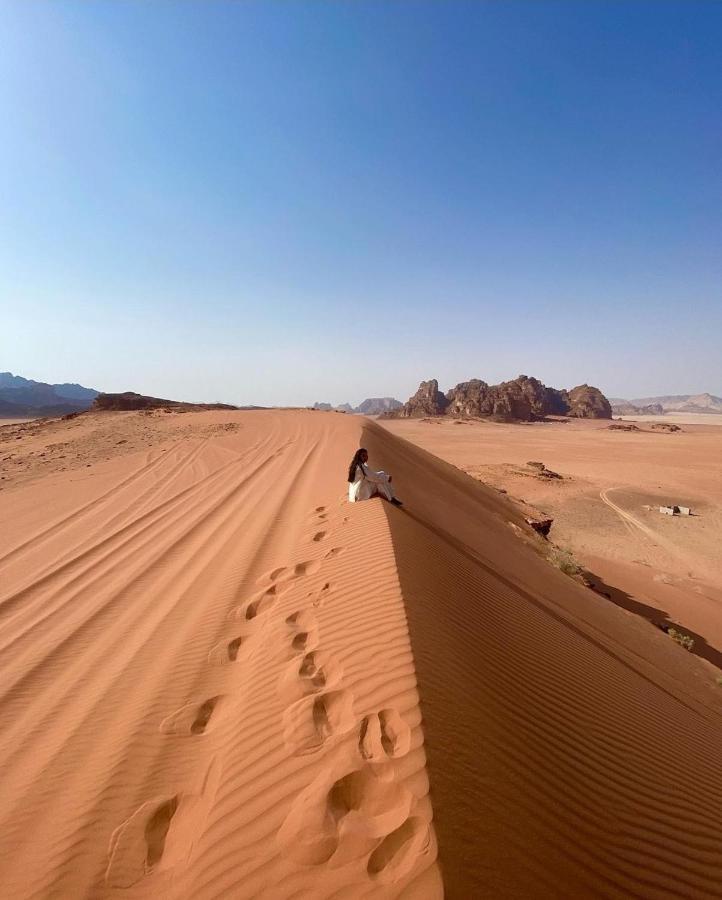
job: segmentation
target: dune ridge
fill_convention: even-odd
[[[246,898],[554,896],[714,897],[719,895],[722,703],[711,669],[641,622],[552,569],[538,551],[540,541],[506,498],[366,419],[302,411],[213,412],[163,417],[149,449],[9,486],[0,515],[0,749],[4,763],[0,773],[0,877],[13,897]],[[407,506],[345,502],[344,470],[358,443],[369,447],[373,463],[390,471]],[[135,414],[117,414],[118,435],[137,434]],[[81,457],[92,456],[92,429]]]

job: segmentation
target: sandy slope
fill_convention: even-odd
[[[542,559],[521,515],[502,496],[365,420],[321,412],[269,412],[92,416],[35,429],[15,442],[0,496],[0,753],[0,880],[8,897],[228,898],[435,897],[719,896],[722,695],[710,668],[640,621],[562,576]],[[362,439],[376,462],[391,471],[408,506],[402,511],[376,501],[350,506],[343,501],[345,466]]]
[[[301,413],[262,413],[155,418],[157,448],[78,470],[80,483],[61,473],[3,493],[1,638],[2,646],[0,869],[5,896],[32,896],[327,897],[346,887],[356,896],[440,896],[413,663],[387,521],[379,503],[342,508],[343,471],[358,441],[359,421]],[[229,418],[240,427],[230,434],[176,440],[176,429],[203,431]],[[129,415],[114,417],[117,439],[131,439],[143,419]],[[85,425],[87,441],[78,445],[83,460],[91,455],[98,427]]]
[[[519,535],[517,514],[501,495],[411,444],[390,442],[386,430],[374,424],[364,438],[378,461],[396,472],[409,509],[389,512],[400,580],[406,603],[423,711],[436,826],[447,894],[453,897],[721,897],[722,841],[718,826],[722,784],[722,688],[714,682],[718,671],[673,644],[664,634],[578,585],[542,560]]]

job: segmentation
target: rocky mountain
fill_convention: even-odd
[[[43,383],[17,376],[9,372],[2,372],[0,376],[0,416],[9,417],[44,416],[64,414],[81,411],[89,408],[98,394],[96,390],[71,383],[53,384]]]
[[[409,417],[413,418],[446,415],[457,417],[492,417],[498,420],[511,421],[532,421],[550,415],[563,415],[584,418],[611,418],[612,412],[609,402],[597,388],[584,384],[567,391],[547,387],[536,378],[521,375],[516,379],[492,386],[477,378],[458,384],[444,395],[438,390],[438,382],[433,379],[422,383],[417,391],[401,409],[387,413],[386,417]]]
[[[617,398],[611,400],[614,413],[618,415],[653,414],[659,414],[671,412],[686,412],[722,414],[722,398],[705,392],[697,395],[666,395],[628,400]]]

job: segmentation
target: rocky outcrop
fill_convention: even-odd
[[[446,393],[447,405],[446,414],[459,417],[478,417],[491,415],[493,411],[493,400],[490,387],[486,382],[478,379],[473,379],[469,381],[460,383]]]
[[[637,432],[641,430],[635,425],[631,423],[625,422],[614,422],[608,426],[608,430],[631,432]]]
[[[584,384],[574,388],[568,392],[569,416],[581,418],[612,419],[612,411],[610,403],[598,388]]]
[[[492,386],[479,378],[457,384],[444,395],[439,392],[436,380],[422,382],[417,392],[399,411],[387,413],[387,417],[412,417],[417,418],[446,415],[459,418],[478,417],[490,417],[502,421],[534,421],[550,415],[569,416],[584,418],[611,418],[611,406],[599,389],[586,385],[581,385],[568,392],[548,387],[535,378],[523,375],[515,379]]]
[[[401,409],[387,415],[396,415],[403,418],[419,418],[431,416],[439,416],[444,414],[448,405],[448,399],[439,391],[437,380],[433,379],[421,383],[417,391]]]
[[[553,523],[553,518],[548,517],[544,518],[540,518],[526,517],[525,520],[534,531],[547,538]]]
[[[532,414],[539,418],[549,415],[566,415],[568,407],[564,392],[546,386],[536,378],[524,375],[520,375],[513,383],[518,384],[523,395],[529,403]]]
[[[530,421],[535,418],[529,398],[525,393],[522,385],[517,381],[508,381],[491,388],[493,404],[492,418],[502,421]]]
[[[547,387],[536,378],[520,375],[517,379],[490,386],[485,382],[477,379],[461,383],[447,392],[448,406],[446,414],[465,417],[490,416],[501,420],[530,421],[550,415],[568,415],[581,416],[597,405],[597,398],[606,399],[596,388],[587,388],[588,394],[580,388],[575,388],[575,402],[570,401],[571,393]],[[607,417],[602,414],[595,417]]]

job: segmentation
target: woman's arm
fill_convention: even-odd
[[[381,483],[385,483],[389,481],[389,476],[382,472],[375,472],[369,469],[367,465],[363,465],[363,471],[365,476],[370,482],[378,484]]]

